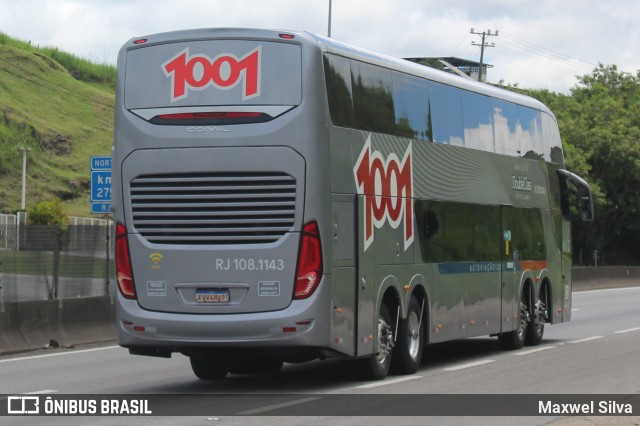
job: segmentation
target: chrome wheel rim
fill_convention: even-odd
[[[393,346],[393,335],[392,330],[390,326],[383,317],[378,320],[378,341],[377,362],[380,364],[384,364],[389,358],[391,354]]]
[[[520,304],[520,311],[518,329],[517,331],[520,338],[524,338],[523,337],[526,331],[527,325],[530,319],[529,318],[529,313],[526,305],[523,301]]]
[[[420,322],[418,316],[415,312],[410,312],[408,320],[408,350],[409,354],[412,359],[416,359],[418,355],[420,347]]]

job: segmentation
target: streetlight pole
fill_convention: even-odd
[[[19,150],[22,154],[22,179],[21,202],[21,210],[24,211],[26,207],[26,200],[25,202],[26,196],[26,157],[27,151],[30,151],[30,148],[21,147]]]
[[[328,23],[328,37],[331,38],[331,29],[332,11],[332,0],[329,0],[329,4]]]

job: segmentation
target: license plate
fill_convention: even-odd
[[[198,303],[229,303],[229,291],[226,289],[197,289],[195,294],[195,298]]]

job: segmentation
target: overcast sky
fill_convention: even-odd
[[[356,45],[398,57],[457,57],[478,61],[481,48],[472,46],[472,42],[480,43],[480,36],[470,34],[471,27],[477,31],[498,30],[500,35],[487,38],[495,47],[485,49],[485,62],[494,65],[487,76],[490,82],[518,83],[520,87],[543,88],[566,93],[576,82],[576,75],[589,74],[598,63],[615,64],[622,70],[635,74],[640,67],[640,0],[332,0],[332,37]],[[327,35],[329,0],[0,0],[0,32],[39,45],[54,46],[95,62],[115,64],[119,47],[132,37],[173,30],[208,27],[250,27],[304,30]]]

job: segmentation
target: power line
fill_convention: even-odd
[[[462,44],[467,40],[468,36],[468,34],[465,34],[451,54],[450,56],[454,57],[456,53]]]
[[[567,62],[581,66],[590,68],[598,67],[598,64],[582,60],[560,52],[550,49],[522,39],[512,34],[506,33],[503,30],[502,35],[513,42],[511,43],[519,46],[524,50],[530,51],[532,53],[537,54],[558,60],[558,61]]]
[[[566,70],[572,70],[582,72],[587,72],[592,71],[593,67],[584,63],[576,62],[572,60],[563,59],[529,49],[525,46],[514,43],[504,38],[504,43],[501,47],[507,50],[509,50],[524,57],[533,59],[537,58],[541,58],[548,62],[548,64],[554,64],[558,67],[564,68]]]
[[[545,68],[551,68],[563,72],[575,72],[579,73],[591,71],[591,67],[581,64],[573,63],[566,61],[562,61],[552,57],[537,54],[528,50],[524,49],[517,45],[509,42],[505,39],[500,47],[500,52],[509,56],[518,58],[521,60],[534,64],[539,64],[538,58],[545,59]]]

